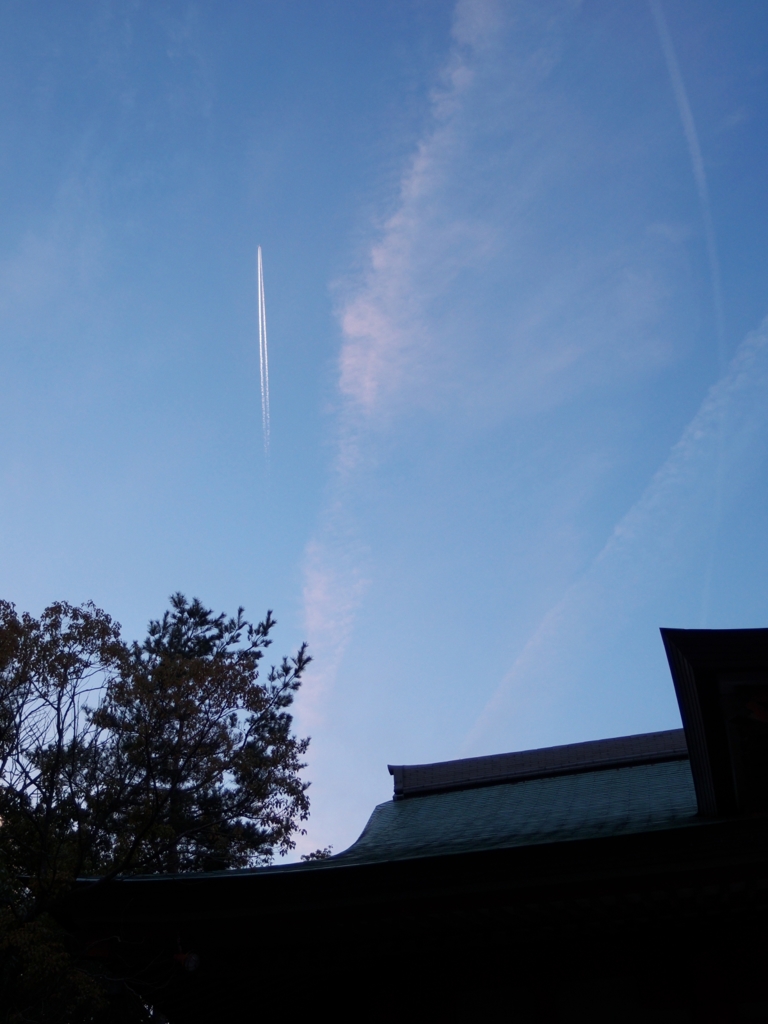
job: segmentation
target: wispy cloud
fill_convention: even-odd
[[[718,514],[718,466],[727,466],[726,491],[736,498],[763,442],[768,422],[768,319],[739,346],[727,373],[712,389],[638,502],[617,524],[607,542],[585,572],[545,616],[465,738],[465,752],[488,748],[488,744],[533,745],[549,741],[548,730],[574,730],[576,739],[585,722],[592,731],[602,714],[607,722],[622,702],[631,717],[635,705],[621,676],[630,673],[631,652],[624,663],[603,664],[600,649],[615,658],[617,637],[651,618],[651,631],[643,631],[643,642],[652,643],[658,625],[698,625],[694,622],[664,622],[665,594],[681,576],[701,574],[702,563],[707,563],[713,518]],[[636,721],[634,731],[655,725]]]
[[[607,230],[599,220],[584,221],[580,209],[600,203],[622,150],[614,136],[600,134],[570,94],[553,79],[579,6],[566,2],[510,6],[493,0],[460,0],[455,9],[451,49],[430,99],[428,125],[403,172],[391,210],[370,245],[359,276],[337,286],[341,340],[338,383],[341,399],[337,421],[337,449],[324,522],[307,551],[307,575],[314,578],[319,563],[335,585],[307,586],[305,612],[312,642],[312,623],[324,620],[324,595],[331,592],[348,611],[344,636],[349,634],[353,606],[360,592],[356,573],[340,568],[355,530],[349,495],[364,479],[382,431],[393,435],[415,412],[466,424],[468,429],[539,412],[578,395],[642,377],[676,360],[691,331],[669,315],[685,266],[685,225],[664,233],[639,216],[628,230]],[[627,174],[637,173],[630,154]]]
[[[650,0],[650,5],[661,44],[687,144],[700,205],[709,265],[713,308],[715,316],[715,332],[720,372],[724,371],[727,357],[724,312],[719,258],[706,173],[697,130],[687,91],[665,15],[661,0]],[[719,457],[714,470],[716,481],[716,513],[712,528],[714,542],[722,514],[723,493],[724,451],[722,435],[719,444]],[[711,550],[702,598],[702,624],[706,623],[710,607],[715,545],[711,543]],[[720,428],[721,436],[724,426],[721,421]]]
[[[455,13],[452,50],[431,99],[431,125],[402,176],[395,212],[388,218],[378,240],[371,246],[361,282],[344,287],[339,313],[342,332],[338,384],[343,403],[337,427],[337,447],[322,526],[306,548],[304,601],[306,626],[315,661],[299,707],[308,724],[319,721],[321,701],[331,687],[352,631],[355,613],[365,589],[365,572],[361,565],[361,550],[347,499],[350,483],[363,467],[366,432],[372,420],[390,413],[420,391],[435,342],[428,314],[430,304],[490,242],[489,225],[469,218],[450,218],[440,194],[462,142],[459,126],[465,97],[473,85],[476,64],[492,45],[502,8],[493,0],[460,0]]]
[[[726,357],[724,316],[720,269],[709,191],[703,158],[697,130],[687,91],[663,8],[661,0],[649,0],[664,55],[690,156],[692,169],[701,208],[710,271],[717,340],[721,371],[724,369]]]
[[[652,372],[675,358],[681,344],[671,324],[665,323],[684,268],[680,240],[649,231],[640,212],[634,224],[623,215],[622,229],[612,231],[613,212],[585,221],[582,209],[600,210],[615,187],[616,174],[637,175],[628,151],[626,171],[617,172],[625,143],[614,128],[602,134],[555,77],[577,8],[574,4],[518,5],[513,16],[508,6],[467,0],[457,7],[453,48],[431,102],[431,122],[401,180],[398,200],[371,248],[360,279],[341,288],[340,317],[343,333],[339,385],[350,409],[370,423],[411,407],[474,417],[524,415],[583,391]]]
[[[397,208],[384,225],[380,238],[371,248],[361,284],[343,299],[340,316],[343,335],[339,385],[342,393],[354,408],[370,416],[405,388],[411,394],[408,384],[423,374],[425,357],[435,342],[427,314],[432,301],[457,281],[458,274],[493,244],[493,228],[481,219],[451,215],[443,203],[446,181],[463,147],[462,118],[466,98],[475,83],[477,62],[493,47],[495,30],[503,15],[494,0],[464,0],[457,6],[453,31],[454,47],[431,98],[431,128],[419,144],[401,180]]]
[[[18,239],[15,251],[0,262],[0,312],[12,322],[23,323],[33,329],[51,315],[54,306],[59,316],[93,307],[95,287],[103,276],[105,237],[98,209],[98,197],[75,176],[71,175],[62,183],[46,223],[37,230],[28,230]]]
[[[303,730],[313,730],[324,722],[324,701],[331,688],[351,635],[355,613],[367,585],[360,565],[361,557],[353,558],[348,545],[333,545],[327,533],[321,541],[311,541],[305,553],[305,562],[303,596],[307,634],[309,638],[313,661],[302,689],[299,704],[300,723]]]

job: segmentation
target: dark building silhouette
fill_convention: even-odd
[[[79,891],[68,910],[68,921],[173,1023],[254,1019],[279,1011],[290,1017],[318,1011],[363,1019],[500,1017],[514,1021],[613,1021],[695,1022],[768,1021],[768,630],[662,630],[685,729],[426,765],[391,766],[395,799],[376,808],[359,839],[345,852],[323,861],[238,872],[121,879]]]

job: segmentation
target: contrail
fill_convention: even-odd
[[[726,356],[723,305],[720,272],[709,194],[702,155],[695,123],[672,40],[660,0],[650,0],[650,5],[660,40],[689,151],[702,214],[709,263],[715,313],[720,373],[725,372]]]
[[[649,0],[653,17],[655,21],[688,147],[702,214],[710,271],[717,340],[720,377],[724,374],[727,360],[720,270],[708,188],[698,136],[686,89],[664,13],[661,0]],[[724,408],[721,414],[719,450],[716,472],[716,491],[712,542],[702,599],[702,626],[707,625],[716,553],[716,540],[722,514],[724,461],[723,443],[725,424],[722,418],[725,414]]]
[[[269,460],[270,432],[270,411],[268,354],[265,299],[263,273],[262,250],[259,245],[257,261],[258,299],[259,347],[262,419],[265,456]]]

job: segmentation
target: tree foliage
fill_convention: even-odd
[[[259,865],[290,850],[308,812],[307,784],[299,777],[309,740],[294,737],[289,710],[309,660],[305,645],[260,677],[261,663],[275,623],[270,611],[257,625],[245,620],[242,609],[233,617],[217,614],[177,593],[162,618],[151,622],[144,642],[125,643],[118,624],[94,605],[53,604],[37,619],[0,601],[0,888],[3,898],[4,930],[0,928],[0,978],[14,956],[24,958],[30,934],[53,934],[42,922],[57,900],[82,876],[104,879],[127,873],[168,873]],[[61,968],[66,959],[60,939],[51,939],[47,956]],[[77,978],[68,986],[76,1003],[81,985]]]
[[[62,603],[51,605],[38,620],[27,614],[18,616],[12,605],[0,602],[0,835],[4,865],[8,877],[25,876],[27,892],[34,905],[48,905],[58,889],[83,873],[96,873],[109,859],[109,799],[104,789],[108,757],[104,735],[93,719],[93,708],[118,679],[125,659],[118,626],[104,613],[88,605],[78,608]]]
[[[293,847],[297,821],[308,817],[307,785],[298,777],[309,741],[293,737],[289,708],[308,660],[304,644],[295,657],[272,667],[265,682],[259,682],[259,664],[274,624],[270,613],[255,627],[243,619],[241,608],[235,618],[215,617],[196,600],[189,604],[178,594],[162,620],[152,622],[145,642],[130,647],[125,667],[108,688],[105,698],[90,720],[108,735],[105,747],[108,770],[107,788],[113,796],[111,861],[136,871],[169,872],[246,866],[270,861],[276,849],[283,854]]]

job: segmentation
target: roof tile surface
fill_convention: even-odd
[[[543,748],[419,765],[389,765],[389,771],[394,777],[396,797],[420,796],[432,792],[493,784],[526,778],[543,777],[641,763],[649,763],[686,758],[688,754],[684,730],[678,729]]]
[[[364,863],[577,840],[671,828],[695,823],[698,807],[688,760],[676,760],[653,764],[636,765],[427,795],[412,799],[390,801],[377,806],[359,839],[347,850],[327,862]]]

